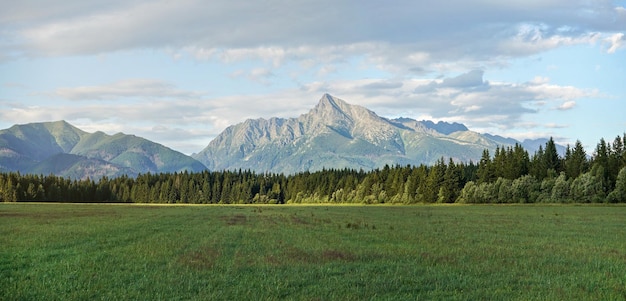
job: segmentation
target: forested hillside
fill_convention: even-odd
[[[573,202],[579,203],[600,202],[626,202],[626,134],[615,138],[611,144],[601,139],[590,158],[579,141],[572,147],[568,147],[564,156],[559,156],[552,138],[532,156],[520,145],[503,148],[498,147],[493,155],[485,150],[479,162],[459,163],[442,158],[432,166],[388,166],[368,172],[346,169],[325,169],[315,173],[306,172],[288,176],[270,173],[259,174],[249,171],[222,171],[218,172],[141,174],[135,178],[127,177],[75,180],[61,177],[13,173],[0,174],[0,200],[5,202],[20,201],[172,203],[315,203],[319,202],[342,203],[504,203]]]

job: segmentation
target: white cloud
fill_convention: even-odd
[[[360,87],[365,90],[383,90],[396,89],[400,88],[404,85],[401,81],[383,80],[370,80],[370,82],[363,85],[363,86]]]
[[[549,124],[545,124],[546,129],[547,128],[557,129],[566,128],[570,126],[565,124],[548,123]]]
[[[571,100],[569,101],[563,102],[559,107],[558,105],[558,110],[569,110],[575,107],[576,105],[576,101]]]
[[[526,56],[542,52],[564,46],[570,46],[582,44],[593,44],[603,35],[598,32],[592,32],[578,33],[575,35],[564,35],[560,31],[553,32],[553,28],[545,24],[533,24],[523,23],[518,26],[518,31],[516,35],[507,39],[500,41],[498,45],[501,54],[508,56]]]
[[[0,14],[0,24],[4,29],[0,34],[0,57],[13,58],[24,56],[55,56],[96,54],[133,49],[161,49],[174,53],[175,58],[186,52],[199,60],[218,59],[229,62],[245,59],[260,59],[276,67],[288,60],[303,61],[313,58],[319,62],[339,61],[355,55],[367,57],[385,70],[439,70],[450,66],[449,62],[469,64],[464,70],[500,63],[508,58],[528,55],[564,46],[593,43],[599,39],[616,39],[616,33],[626,27],[624,8],[609,5],[607,0],[590,2],[565,0],[521,2],[465,1],[457,0],[441,2],[400,1],[392,4],[366,1],[356,6],[349,2],[324,0],[287,3],[276,0],[240,3],[225,0],[207,1],[191,0],[175,1],[102,1],[86,3],[82,1],[54,1],[48,5],[42,5],[26,0],[7,3]],[[608,50],[613,52],[621,43],[619,39],[613,41]]]
[[[607,53],[615,53],[618,49],[623,48],[626,43],[626,38],[624,37],[624,33],[617,33],[605,38],[605,42],[611,46],[607,49]]]
[[[483,80],[484,70],[473,70],[455,77],[449,78],[445,78],[441,84],[441,86],[445,87],[460,88],[466,88],[482,86],[486,84]]]
[[[242,77],[246,78],[251,81],[259,83],[265,85],[270,85],[271,83],[270,79],[276,75],[270,70],[265,68],[255,68],[249,71],[245,70],[236,70],[235,72],[231,73],[231,77],[235,78]]]
[[[151,79],[127,79],[108,84],[97,86],[66,87],[57,89],[53,94],[62,98],[72,100],[115,100],[121,98],[133,97],[148,98],[168,98],[185,99],[202,97],[202,93],[198,92],[178,90],[173,84],[164,81]]]

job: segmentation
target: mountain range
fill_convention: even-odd
[[[313,171],[325,168],[348,168],[368,170],[394,164],[406,165],[433,164],[442,157],[465,162],[472,160],[476,163],[480,158],[484,149],[488,149],[492,155],[498,146],[505,147],[519,143],[532,154],[546,139],[518,141],[513,139],[470,131],[466,126],[458,123],[419,121],[407,118],[389,119],[382,117],[363,107],[349,104],[326,93],[313,109],[297,118],[250,119],[229,127],[213,140],[209,144],[204,150],[192,156],[212,170],[233,169],[249,169],[259,172],[267,171],[290,174],[305,171]]]
[[[33,123],[13,126],[0,131],[0,171],[18,171],[22,173],[51,174],[80,179],[88,177],[95,179],[105,176],[112,177],[123,175],[135,176],[140,173],[178,172],[183,171],[196,172],[206,170],[250,170],[261,173],[268,172],[291,174],[304,171],[314,171],[326,168],[346,168],[370,170],[388,165],[406,165],[433,164],[442,157],[465,162],[472,160],[478,162],[484,149],[488,149],[492,155],[497,146],[505,147],[519,143],[532,154],[548,139],[526,140],[522,142],[509,138],[471,131],[464,125],[457,123],[422,121],[407,118],[387,119],[363,107],[351,104],[325,93],[314,108],[296,118],[250,119],[227,128],[198,153],[188,156],[162,145],[137,136],[120,133],[109,135],[102,132],[87,133],[64,121]],[[558,146],[560,152],[564,153],[564,147]]]
[[[140,173],[151,173],[185,171],[201,171],[207,169],[203,164],[186,155],[140,137],[120,133],[113,135],[108,135],[102,132],[88,133],[81,130],[64,121],[36,123],[14,126],[0,131],[0,171],[18,171],[22,173],[46,174],[52,174],[80,179],[88,177],[95,179],[105,176],[110,177],[125,175],[134,176]]]

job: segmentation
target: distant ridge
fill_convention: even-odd
[[[347,168],[368,170],[394,164],[406,165],[433,164],[442,157],[460,161],[479,161],[484,149],[489,149],[493,153],[497,146],[511,146],[519,142],[513,139],[472,132],[464,124],[413,120],[409,118],[386,119],[361,106],[349,104],[343,100],[324,93],[316,106],[307,113],[295,118],[250,119],[227,128],[219,135],[203,150],[192,156],[212,170],[250,169],[259,172],[293,173],[320,170],[324,168]]]
[[[455,123],[448,123],[440,121],[439,122],[435,124],[434,122],[426,120],[422,120],[421,123],[425,125],[426,127],[431,128],[443,134],[448,135],[455,132],[462,131],[469,131],[469,130],[465,125],[454,122]]]
[[[112,136],[101,132],[88,133],[79,129],[64,121],[34,123],[13,126],[8,129],[0,130],[0,171],[18,171],[22,173],[52,174],[79,179],[90,177],[95,179],[103,176],[114,177],[122,175],[134,176],[140,173],[149,173],[184,171],[201,171],[207,169],[204,165],[190,157],[161,145],[139,137],[119,133]]]

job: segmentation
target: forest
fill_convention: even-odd
[[[568,144],[564,157],[558,154],[553,138],[531,156],[520,144],[510,147],[498,147],[493,155],[484,150],[480,161],[465,163],[443,158],[431,166],[388,166],[370,171],[343,169],[324,169],[318,172],[306,172],[290,175],[268,173],[260,174],[249,171],[206,171],[195,173],[181,172],[177,173],[141,174],[135,178],[127,177],[76,180],[50,175],[21,174],[14,172],[0,174],[0,202],[34,201],[39,202],[82,202],[237,204],[332,203],[362,203],[366,204],[385,203],[411,204],[417,203],[626,203],[626,134],[616,137],[611,144],[601,139],[590,157],[578,140],[572,148]]]

